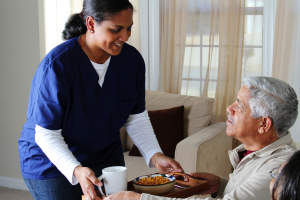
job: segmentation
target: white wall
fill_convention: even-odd
[[[38,0],[0,0],[0,74],[0,160],[0,185],[3,185],[3,179],[8,180],[3,177],[8,177],[14,179],[22,179],[20,169],[18,149],[18,140],[20,136],[22,128],[26,120],[26,114],[29,95],[32,79],[40,61],[39,38],[38,4]]]

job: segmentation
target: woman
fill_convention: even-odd
[[[180,164],[170,158],[164,156],[158,144],[145,107],[145,65],[142,57],[135,48],[125,43],[131,35],[133,7],[128,0],[84,0],[82,13],[71,16],[62,35],[67,41],[53,49],[43,60],[40,64],[33,79],[28,107],[27,120],[23,128],[19,144],[20,163],[24,180],[35,199],[81,199],[82,192],[89,199],[99,199],[96,195],[94,185],[102,186],[102,184],[96,177],[100,176],[104,167],[125,165],[120,138],[119,129],[124,126],[141,152],[149,167],[155,167],[160,171],[182,172]]]
[[[271,196],[273,200],[300,200],[300,151],[297,151],[284,163],[277,169],[272,170],[270,173],[273,178],[273,179],[270,184],[270,190]]]

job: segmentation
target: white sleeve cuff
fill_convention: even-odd
[[[151,161],[152,156],[156,153],[161,152],[162,154],[162,151],[159,145],[149,118],[147,110],[145,110],[145,111],[139,114],[130,115],[127,121],[124,126],[127,131],[133,142],[138,148],[149,168],[155,167]]]
[[[46,155],[49,159],[58,169],[68,180],[72,185],[76,185],[78,182],[77,178],[73,175],[74,170],[77,166],[81,165],[80,164],[69,149],[67,145],[64,140],[63,136],[61,134],[61,129],[57,130],[52,130],[46,129],[37,125],[36,124],[35,132],[36,130],[35,136],[35,140],[36,142]]]

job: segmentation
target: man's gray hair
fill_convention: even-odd
[[[277,134],[279,138],[285,136],[289,128],[293,126],[297,118],[298,112],[298,103],[297,96],[294,90],[290,85],[283,81],[275,78],[269,77],[264,77],[254,76],[243,79],[245,85],[250,91],[250,99],[249,103],[251,110],[251,116],[255,118],[264,117],[269,117],[271,118]]]

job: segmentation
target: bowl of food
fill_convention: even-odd
[[[133,185],[136,191],[140,193],[147,193],[149,194],[161,196],[169,193],[174,188],[176,179],[174,176],[166,174],[153,174],[151,175],[146,175],[138,177],[133,180]]]

